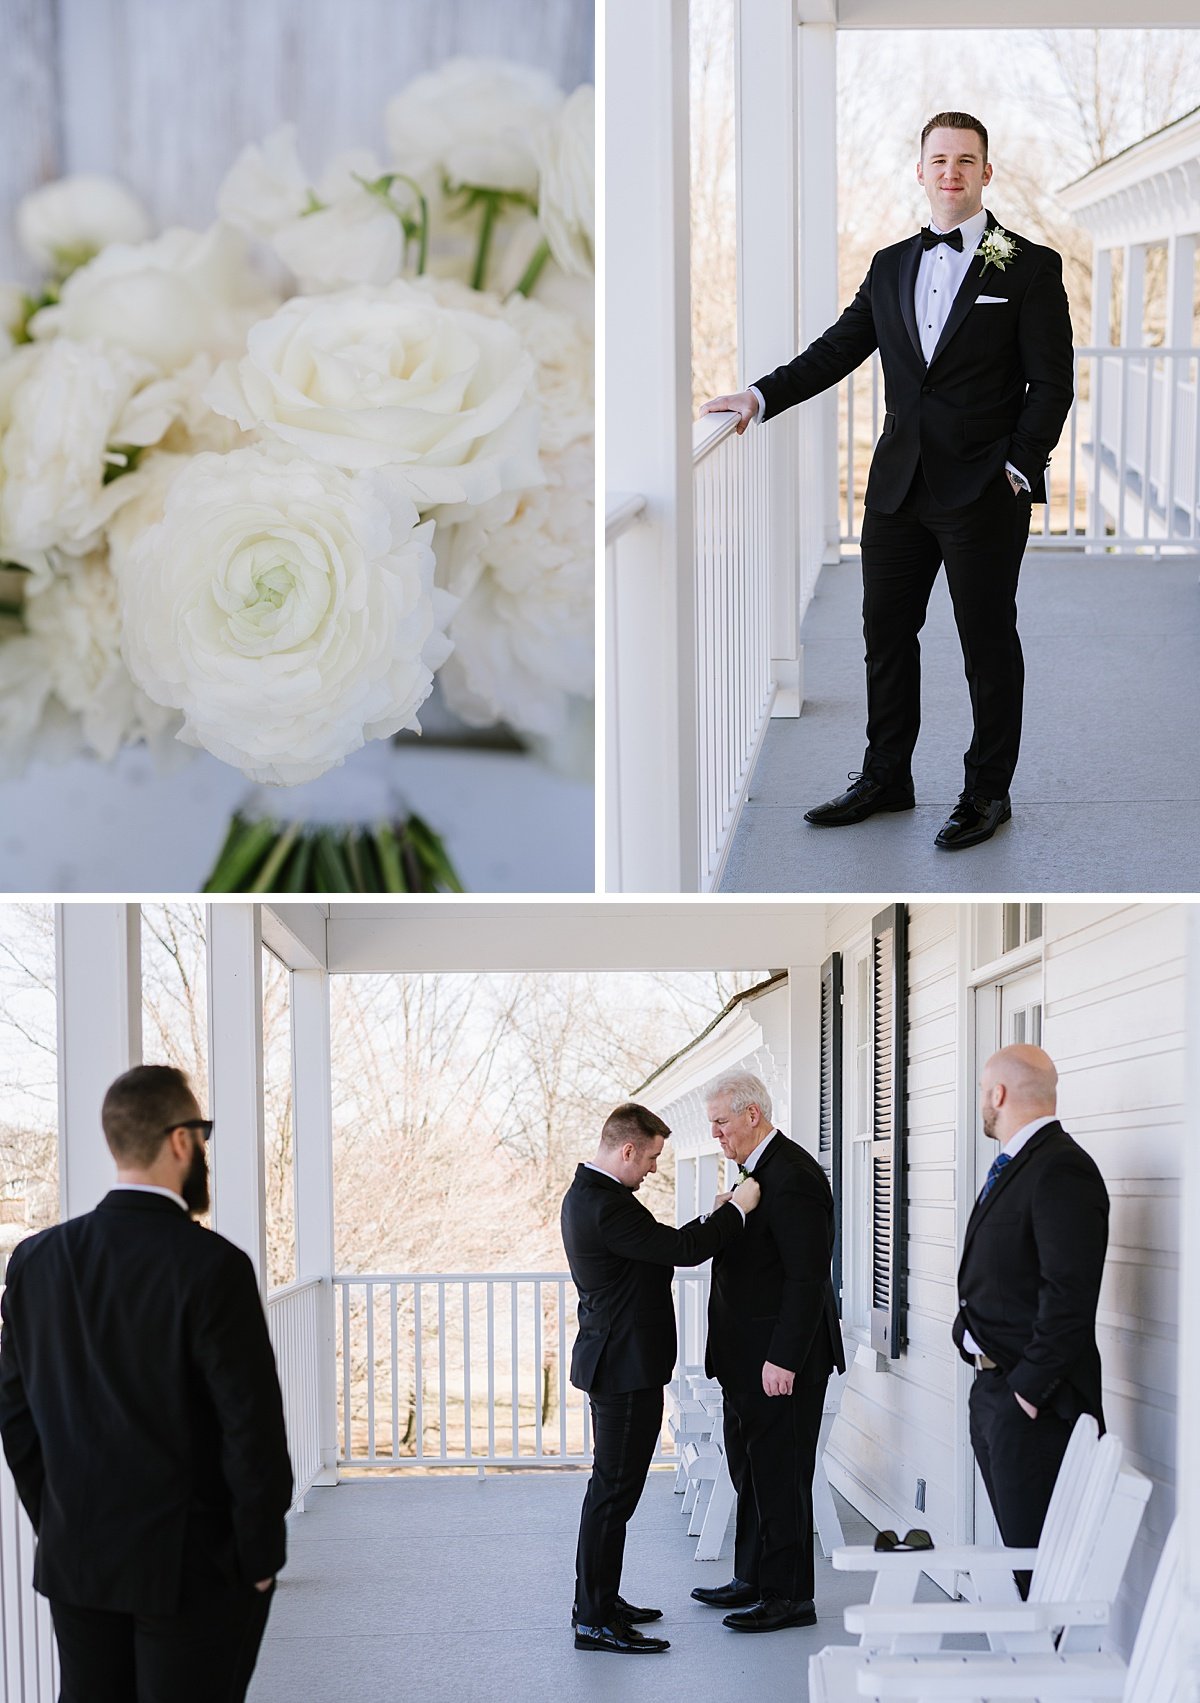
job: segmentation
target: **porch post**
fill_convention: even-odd
[[[75,903],[56,906],[56,974],[57,986],[60,1215],[64,1220],[91,1210],[115,1181],[114,1165],[103,1136],[100,1115],[103,1097],[112,1080],[142,1060],[141,1014],[140,911],[139,905]]]
[[[318,1430],[322,1466],[315,1484],[337,1483],[337,1417],[335,1297],[332,1281],[334,1264],[330,1006],[328,973],[323,969],[292,970],[292,1066],[295,1150],[296,1264],[298,1281],[321,1280],[318,1307]]]
[[[721,1185],[720,1174],[720,1153],[714,1142],[712,1151],[701,1154],[696,1161],[696,1184],[697,1212],[707,1212],[711,1210],[713,1200]]]
[[[630,778],[620,817],[631,826],[622,849],[621,885],[632,891],[695,891],[700,878],[696,760],[695,594],[693,569],[688,98],[689,74],[688,7],[680,4],[645,6],[641,0],[610,0],[606,8],[605,57],[609,122],[606,146],[606,211],[603,240],[606,309],[607,491],[645,496],[644,519],[623,538],[618,564],[608,557],[618,630],[607,642],[637,661],[621,677],[622,774]]]
[[[788,1104],[778,1113],[780,1124],[790,1137],[816,1157],[819,1143],[819,1111],[821,1000],[819,967],[811,965],[788,965],[789,1029],[788,1060]]]
[[[692,1156],[679,1156],[676,1161],[675,1198],[675,1221],[677,1226],[682,1226],[697,1216],[697,1159]]]
[[[798,330],[798,55],[794,0],[736,0],[735,124],[737,176],[737,285],[739,386],[744,386],[794,355]],[[798,716],[803,698],[802,659],[799,632],[801,614],[800,495],[807,510],[819,493],[798,490],[798,436],[796,411],[790,411],[766,428],[772,677],[776,685],[773,716]]]
[[[1164,345],[1169,348],[1190,347],[1192,342],[1196,240],[1195,235],[1173,232],[1168,239]],[[1180,391],[1190,380],[1191,359],[1166,357],[1163,364],[1162,406],[1160,432],[1160,498],[1165,508],[1169,495],[1173,505],[1187,502],[1187,484],[1180,490],[1173,475],[1177,430],[1183,429],[1187,403]],[[1173,514],[1166,514],[1166,536],[1170,538],[1173,528]]]
[[[836,134],[837,88],[836,25],[805,23],[799,30],[799,235],[800,239],[799,348],[804,348],[836,320],[839,311]],[[839,562],[840,550],[838,396],[836,387],[797,410],[800,431],[802,607],[812,594],[820,565]]]
[[[212,1226],[249,1254],[265,1296],[266,1272],[262,1009],[261,921],[259,905],[222,903],[206,906],[210,1088],[210,1114],[217,1124],[210,1159],[213,1181]]]
[[[1176,1432],[1178,1488],[1177,1511],[1182,1533],[1181,1703],[1200,1703],[1200,1454],[1193,1444],[1200,1431],[1200,1310],[1195,1303],[1200,1291],[1200,1242],[1193,1233],[1180,1236],[1180,1269],[1178,1299],[1179,1335],[1179,1397]],[[1188,995],[1186,1060],[1193,1125],[1182,1145],[1183,1160],[1179,1208],[1181,1227],[1200,1224],[1200,1130],[1194,1127],[1200,1086],[1200,905],[1186,906]]]
[[[1090,343],[1095,348],[1106,348],[1111,345],[1112,249],[1107,247],[1096,246],[1093,251]],[[1104,511],[1098,499],[1100,478],[1097,464],[1087,482],[1086,530],[1089,537],[1102,538],[1104,530]],[[1102,356],[1092,356],[1091,361],[1090,385],[1091,433],[1094,458],[1098,461],[1102,441],[1103,422],[1099,416],[1097,402]],[[1100,550],[1104,546],[1097,544],[1087,546],[1089,551]]]
[[[1128,244],[1124,246],[1123,291],[1121,318],[1121,347],[1140,348],[1144,343],[1144,305],[1146,244]]]

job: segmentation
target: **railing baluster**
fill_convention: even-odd
[[[559,1455],[562,1459],[568,1454],[567,1433],[567,1411],[568,1393],[565,1345],[566,1341],[566,1282],[560,1279],[558,1285],[557,1330],[559,1383]]]
[[[346,1461],[350,1462],[353,1457],[351,1434],[351,1405],[350,1380],[352,1357],[350,1319],[350,1284],[343,1286],[342,1331],[343,1408],[344,1452]]]
[[[510,1317],[511,1321],[511,1382],[512,1452],[514,1459],[519,1457],[519,1370],[518,1362],[519,1346],[518,1323],[518,1284],[515,1279],[511,1285]]]
[[[542,1313],[541,1306],[542,1284],[538,1279],[534,1287],[534,1360],[535,1376],[534,1395],[535,1417],[535,1459],[540,1460],[542,1456],[542,1443],[544,1372],[544,1364],[542,1350]]]
[[[487,1282],[486,1304],[487,1308],[488,1380],[488,1455],[491,1460],[495,1455],[495,1342],[494,1319],[494,1281],[490,1277]]]
[[[470,1321],[470,1283],[468,1279],[464,1279],[462,1287],[463,1293],[463,1346],[464,1368],[464,1458],[469,1461],[472,1457],[471,1428],[471,1344]]]
[[[394,1281],[389,1284],[389,1313],[390,1325],[392,1416],[392,1454],[394,1459],[399,1459],[399,1378],[398,1355],[398,1309],[397,1286]]]
[[[415,1398],[416,1459],[424,1460],[424,1393],[422,1285],[420,1279],[414,1279],[413,1288],[414,1294]]]
[[[368,1455],[372,1460],[375,1456],[375,1353],[374,1330],[374,1285],[368,1281],[366,1288],[367,1379],[368,1421]]]
[[[446,1279],[439,1279],[437,1284],[438,1304],[438,1358],[439,1380],[439,1458],[444,1459],[448,1452],[447,1408],[447,1355],[446,1332]]]

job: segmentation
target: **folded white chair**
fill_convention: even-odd
[[[1117,1654],[1092,1652],[1008,1655],[949,1652],[909,1656],[863,1656],[857,1670],[857,1696],[889,1703],[893,1699],[919,1699],[923,1703],[973,1703],[977,1700],[1028,1699],[1041,1703],[1095,1703],[1104,1698],[1126,1703],[1180,1703],[1182,1686],[1179,1656],[1181,1623],[1181,1525],[1177,1519],[1167,1537],[1144,1609],[1128,1667]]]
[[[835,1550],[843,1545],[844,1535],[833,1497],[824,1462],[824,1454],[834,1422],[840,1409],[842,1396],[846,1381],[846,1374],[830,1377],[826,1390],[818,1442],[812,1490],[814,1523],[820,1539],[823,1554],[828,1560]]]

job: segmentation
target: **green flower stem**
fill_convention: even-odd
[[[314,860],[314,873],[324,892],[344,892],[353,891],[350,874],[341,850],[332,832],[327,829],[317,833]]]
[[[490,249],[502,197],[499,192],[483,191],[478,194],[484,208],[477,254],[471,282],[474,289],[480,290],[484,288]]]
[[[309,891],[309,878],[314,849],[313,839],[306,835],[300,839],[288,864],[280,889],[289,892],[302,892]]]
[[[356,829],[350,828],[344,833],[343,850],[346,863],[350,873],[352,891],[361,893],[368,889],[364,878],[364,866],[360,856]]]
[[[247,883],[261,864],[278,832],[277,825],[270,821],[248,823],[237,815],[217,864],[203,891],[212,892],[247,891]]]
[[[407,891],[398,845],[391,828],[386,824],[380,824],[375,831],[375,842],[384,881],[384,891],[398,893]]]
[[[275,842],[248,891],[255,892],[269,892],[279,890],[277,883],[279,875],[301,832],[301,824],[292,822]]]
[[[521,278],[515,286],[513,294],[530,295],[550,257],[551,250],[548,243],[544,238],[534,253]]]
[[[419,211],[418,238],[418,251],[416,272],[419,277],[425,274],[428,257],[429,229],[430,223],[428,201],[416,180],[403,173],[395,173],[395,180],[405,184],[413,191]]]

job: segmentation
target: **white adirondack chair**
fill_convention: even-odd
[[[1181,1533],[1178,1519],[1168,1535],[1142,1616],[1128,1667],[1118,1655],[1107,1653],[1069,1653],[1010,1655],[941,1652],[933,1655],[864,1657],[857,1670],[857,1696],[889,1703],[893,1699],[919,1699],[923,1703],[974,1703],[978,1700],[1025,1699],[1033,1703],[1093,1703],[1112,1698],[1117,1703],[1181,1703],[1181,1677],[1179,1659],[1181,1607]]]

